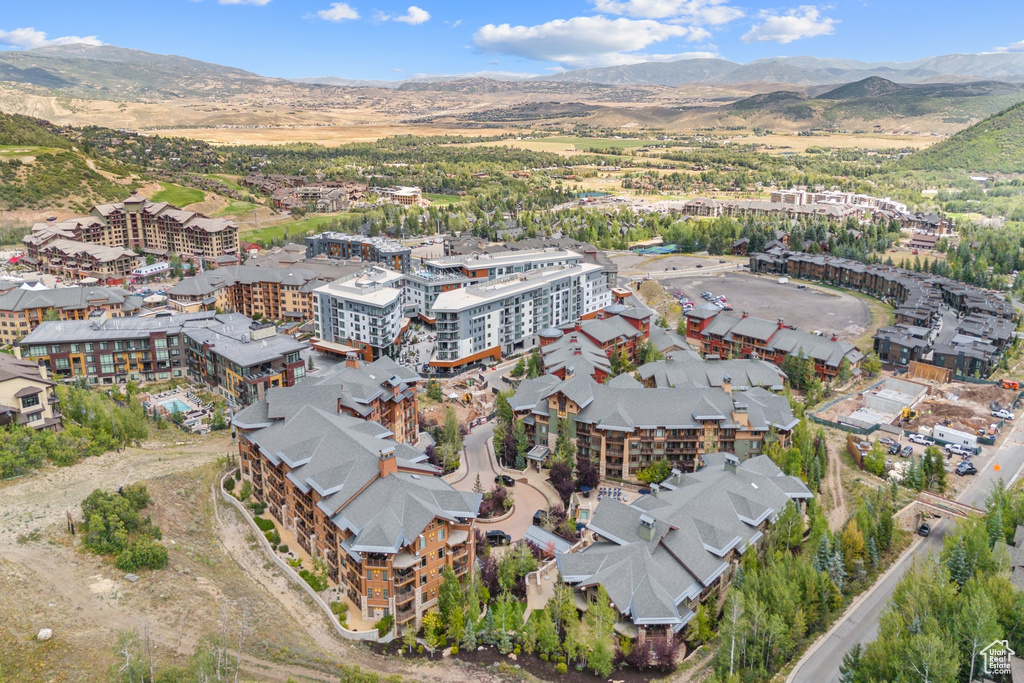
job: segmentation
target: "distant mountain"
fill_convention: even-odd
[[[740,64],[720,59],[689,59],[670,62],[653,62],[622,66],[573,70],[548,76],[537,76],[538,80],[606,83],[618,85],[654,85],[675,86],[691,83],[729,84],[769,82],[805,85],[841,84],[876,77],[906,83],[916,83],[943,77],[1023,81],[1024,77],[1024,53],[994,53],[945,55],[905,63],[887,62],[866,63],[855,60],[818,58],[806,56],[762,59],[745,64]]]
[[[907,87],[886,79],[877,76],[873,76],[868,78],[841,86],[824,94],[818,95],[816,99],[831,100],[845,100],[896,94],[908,91]]]
[[[536,80],[567,82],[591,82],[618,85],[653,85],[676,86],[694,82],[710,82],[739,68],[740,64],[720,59],[688,59],[674,62],[651,62],[632,65],[574,70],[547,76],[539,76]]]
[[[288,79],[296,83],[315,85],[325,85],[341,87],[360,87],[383,88],[396,88],[401,85],[404,81],[372,80],[350,79],[333,76],[325,77],[307,77]]]
[[[900,163],[906,168],[921,170],[943,170],[955,168],[973,172],[1024,174],[1024,101],[957,133],[948,139],[928,148],[905,157]]]
[[[172,55],[161,55],[111,46],[74,45],[49,46],[23,51],[0,51],[0,79],[68,91],[72,94],[115,100],[178,97],[201,95],[224,95],[249,91],[275,83],[288,84],[285,80],[268,78],[243,70]]]

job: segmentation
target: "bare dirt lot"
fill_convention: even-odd
[[[702,291],[710,291],[717,296],[725,296],[737,315],[746,310],[751,316],[770,320],[783,319],[786,323],[806,332],[820,331],[827,334],[835,331],[843,341],[856,342],[872,323],[871,309],[868,303],[850,294],[808,286],[800,290],[796,283],[780,284],[773,278],[759,277],[741,273],[726,273],[717,275],[663,279],[662,284],[670,292],[682,292],[698,305],[704,303],[700,296]]]

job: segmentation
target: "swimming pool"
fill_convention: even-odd
[[[160,403],[161,406],[169,412],[172,413],[178,412],[185,413],[190,410],[190,406],[179,399],[173,398]]]

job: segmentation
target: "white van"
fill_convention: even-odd
[[[777,280],[779,284],[787,284],[789,281],[788,277],[781,277]]]

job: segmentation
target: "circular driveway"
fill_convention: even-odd
[[[462,479],[452,483],[453,488],[463,491],[473,491],[478,474],[484,491],[490,491],[494,485],[494,478],[498,473],[498,467],[492,456],[489,442],[493,435],[493,421],[477,427],[465,437],[464,442],[468,471]],[[534,513],[540,509],[547,509],[548,503],[543,493],[529,484],[525,477],[518,477],[512,474],[517,484],[509,489],[515,503],[515,511],[510,518],[497,522],[489,522],[485,520],[477,520],[477,524],[483,531],[500,530],[509,534],[513,541],[521,539],[532,524]]]

